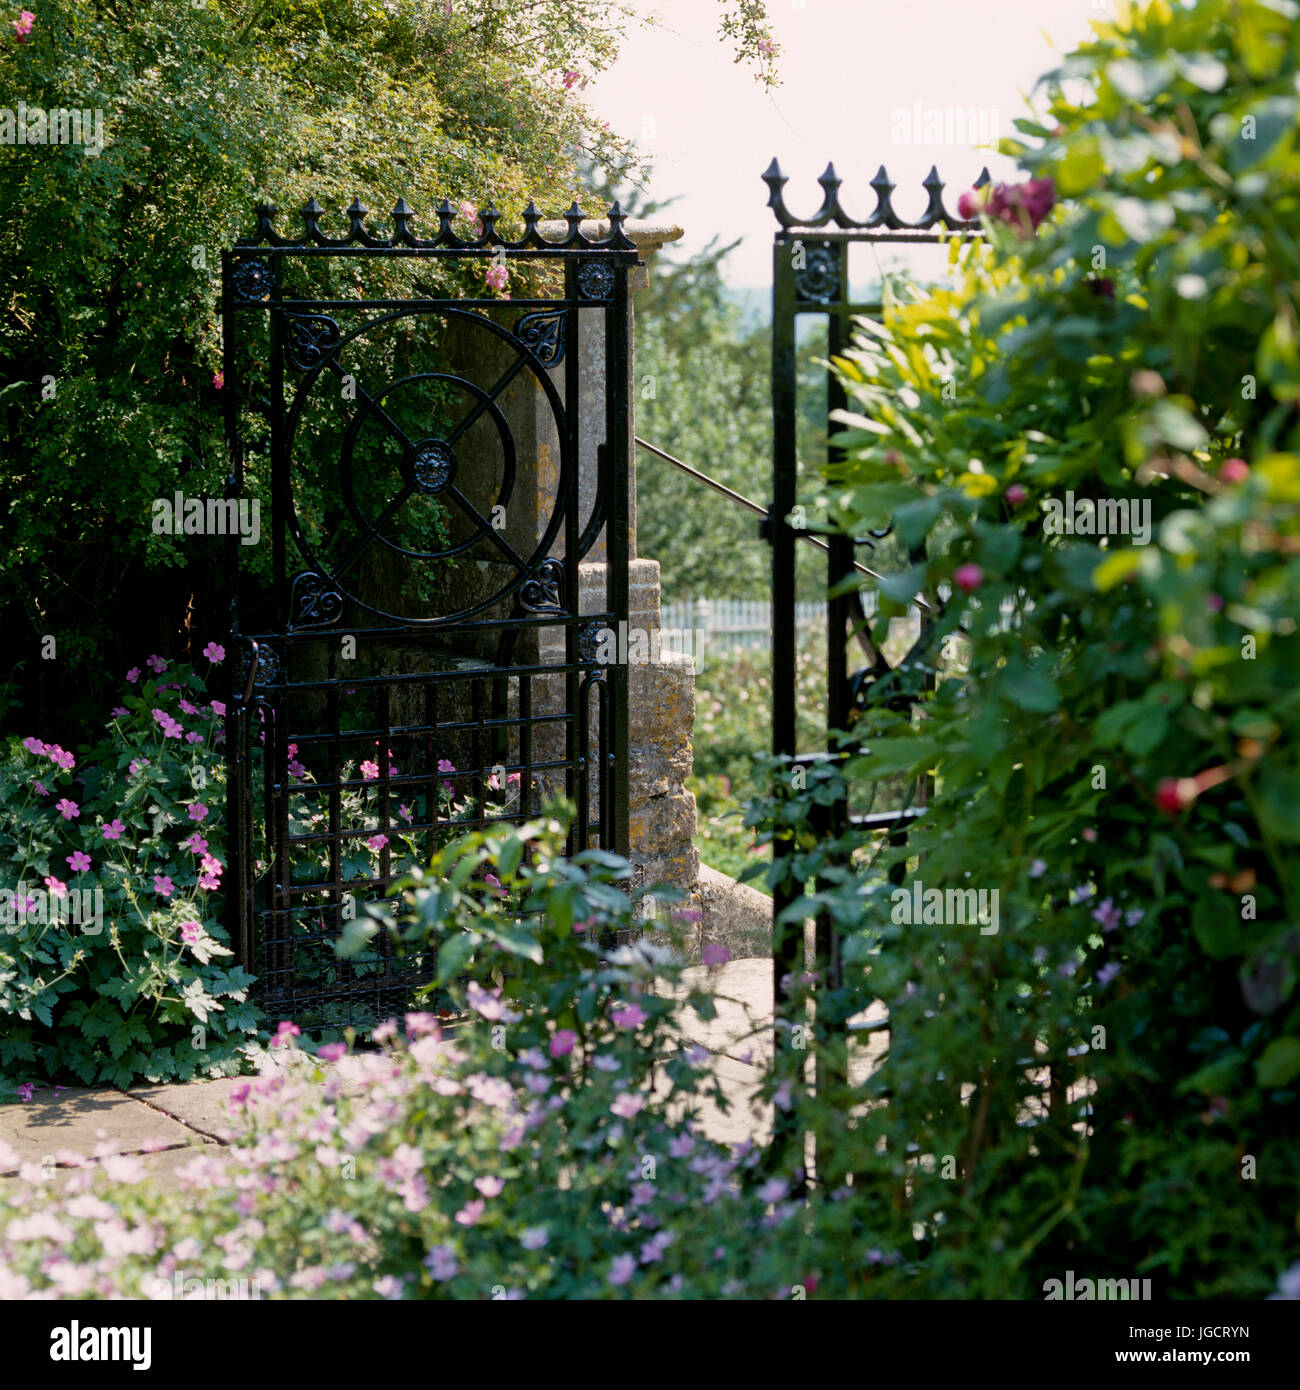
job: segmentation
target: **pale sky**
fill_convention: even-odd
[[[772,234],[776,227],[760,175],[775,154],[789,179],[785,198],[795,214],[809,215],[821,201],[816,179],[831,159],[844,183],[840,199],[850,217],[865,217],[876,203],[868,182],[882,162],[897,186],[893,204],[903,217],[918,217],[926,202],[920,183],[933,163],[949,184],[944,197],[950,210],[987,162],[994,179],[1011,176],[1015,165],[974,144],[931,144],[918,140],[895,142],[908,133],[897,113],[920,114],[934,135],[934,111],[984,110],[987,130],[1014,137],[1013,119],[1028,114],[1024,100],[1041,74],[1089,32],[1089,22],[1112,15],[1110,0],[787,0],[767,0],[776,39],[782,47],[781,86],[767,93],[717,34],[717,0],[629,0],[637,13],[659,12],[661,27],[633,31],[617,64],[589,86],[584,96],[613,129],[636,140],[655,166],[650,195],[660,199],[681,195],[668,214],[687,232],[679,247],[690,255],[716,235],[747,238],[727,261],[727,279],[736,286],[764,285],[770,281]],[[960,126],[951,118],[943,138],[961,138]]]

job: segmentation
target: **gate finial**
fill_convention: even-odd
[[[392,214],[395,224],[394,243],[401,241],[412,242],[412,237],[408,224],[415,214],[404,198],[400,196],[392,210]]]

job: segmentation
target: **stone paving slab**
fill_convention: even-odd
[[[137,1086],[128,1093],[132,1099],[187,1127],[197,1135],[225,1142],[234,1134],[227,1102],[232,1088],[241,1082],[247,1083],[248,1078],[220,1078],[186,1083]]]
[[[703,1020],[691,1009],[683,1010],[683,1026],[687,1037],[714,1052],[757,1066],[767,1065],[772,1053],[771,1025],[773,1012],[772,963],[770,958],[751,958],[731,961],[719,968],[690,967],[683,972],[681,989],[669,992],[681,998],[692,987],[708,983],[717,994],[715,1018]]]
[[[227,1102],[231,1089],[249,1078],[225,1078],[181,1084],[140,1086],[128,1092],[74,1088],[36,1093],[28,1103],[0,1106],[0,1140],[18,1152],[22,1163],[37,1163],[63,1149],[88,1156],[107,1138],[121,1153],[142,1153],[151,1173],[162,1179],[192,1159],[194,1146],[205,1147],[228,1140],[233,1130]],[[734,960],[721,967],[690,967],[685,978],[691,984],[708,978],[719,996],[717,1017],[707,1021],[687,1010],[685,1028],[688,1038],[713,1054],[706,1065],[720,1081],[731,1104],[726,1114],[714,1101],[702,1102],[700,1128],[710,1137],[726,1143],[765,1139],[771,1132],[772,1106],[754,1100],[763,1070],[771,1056],[772,968],[770,957]],[[859,1083],[877,1065],[888,1043],[884,1031],[859,1035],[850,1049],[850,1077]],[[885,1017],[884,1005],[877,1002],[854,1022]],[[161,1145],[163,1151],[147,1153],[148,1147]]]
[[[29,1102],[0,1106],[0,1140],[18,1153],[20,1162],[40,1164],[47,1157],[66,1150],[90,1158],[101,1141],[110,1140],[123,1153],[140,1153],[153,1142],[174,1146],[188,1144],[195,1135],[177,1120],[140,1104],[121,1091],[70,1088],[56,1092],[36,1093]],[[17,1170],[10,1166],[2,1171],[11,1174]]]

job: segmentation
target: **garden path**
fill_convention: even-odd
[[[36,1087],[28,1100],[0,1106],[0,1140],[18,1153],[21,1163],[43,1165],[56,1182],[73,1170],[59,1159],[60,1152],[103,1156],[112,1152],[139,1154],[151,1172],[162,1178],[191,1160],[193,1147],[219,1145],[231,1139],[227,1097],[237,1078],[168,1085],[143,1085],[124,1092],[109,1089]],[[711,1138],[733,1144],[749,1138],[761,1142],[771,1127],[771,1106],[755,1099],[771,1044],[772,1006],[772,962],[768,959],[738,959],[711,970],[693,966],[686,978],[710,975],[719,1000],[717,1016],[707,1023],[687,1010],[684,1022],[688,1038],[708,1050],[728,1104],[726,1110],[707,1101],[700,1116],[701,1129]],[[13,1170],[0,1172],[0,1182],[14,1176]]]

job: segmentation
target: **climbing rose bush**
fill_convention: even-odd
[[[766,834],[793,850],[779,865],[800,892],[786,929],[825,911],[842,931],[841,966],[799,986],[818,1000],[817,1050],[832,1066],[815,1095],[801,1085],[800,1056],[785,1059],[799,1116],[819,1133],[819,1168],[830,1185],[854,1173],[857,1212],[895,1263],[879,1266],[871,1291],[884,1296],[1040,1298],[1053,1277],[1151,1277],[1155,1297],[1265,1297],[1297,1259],[1300,1200],[1300,766],[1300,546],[1300,343],[1296,323],[1300,36],[1293,4],[1129,5],[1046,80],[1046,114],[1005,145],[1030,177],[979,204],[988,243],[954,251],[952,278],[926,291],[894,286],[883,315],[835,365],[850,402],[827,487],[838,526],[851,537],[891,523],[916,563],[883,581],[881,624],[923,594],[937,611],[921,641],[896,669],[865,673],[866,706],[841,741],[842,762],[810,769],[806,793],[781,795],[765,810]],[[842,796],[869,805],[871,789],[902,776],[924,811],[898,847],[865,830],[832,844],[817,836],[813,813]],[[982,894],[996,917],[934,908],[932,892]],[[883,1063],[865,1077],[854,1053],[878,1036]]]

